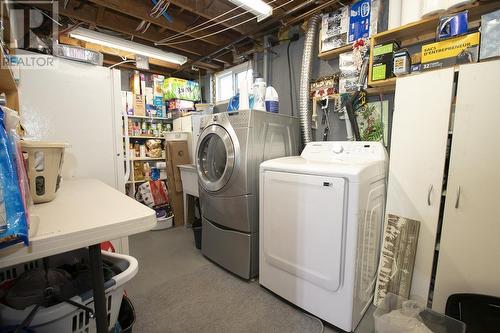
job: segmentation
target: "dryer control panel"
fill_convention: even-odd
[[[313,161],[324,161],[326,162],[334,160],[345,161],[357,160],[374,161],[385,160],[386,156],[386,150],[380,142],[348,141],[330,141],[328,142],[312,142],[306,145],[301,155],[302,158]]]

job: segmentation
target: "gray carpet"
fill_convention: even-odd
[[[130,253],[139,260],[139,274],[130,282],[127,289],[137,311],[137,321],[134,327],[134,332],[272,332],[305,332],[310,333],[321,332],[321,326],[319,322],[309,317],[299,310],[282,301],[259,286],[258,282],[248,282],[233,276],[204,258],[194,246],[192,231],[181,228],[145,233],[133,236],[130,240]],[[329,327],[324,332],[334,332]]]

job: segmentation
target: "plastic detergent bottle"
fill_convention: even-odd
[[[265,101],[266,89],[266,83],[263,78],[256,78],[253,86],[254,98],[254,102],[253,109],[255,110],[266,111]]]
[[[243,80],[239,91],[240,96],[239,97],[239,110],[246,110],[250,109],[249,100],[248,84],[247,84],[246,80]]]
[[[266,111],[269,112],[278,113],[279,111],[279,99],[278,94],[275,89],[271,86],[270,86],[266,88],[265,101]]]

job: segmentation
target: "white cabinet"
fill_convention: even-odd
[[[386,213],[421,221],[417,251],[410,295],[414,298],[427,302],[431,278],[441,199],[441,194],[445,165],[447,142],[454,76],[454,70],[450,68],[412,76],[404,77],[397,80],[391,142]]]
[[[498,213],[500,202],[500,151],[499,136],[497,127],[500,122],[500,107],[497,100],[500,90],[500,60],[461,66],[459,73],[457,100],[453,133],[453,138],[446,199],[433,302],[433,309],[443,312],[449,295],[456,293],[479,293],[500,297],[500,217]]]
[[[173,132],[187,132],[192,134],[188,142],[189,149],[192,163],[195,164],[196,158],[195,156],[196,148],[200,131],[200,126],[201,118],[205,115],[200,115],[194,114],[196,115],[191,115],[174,119],[173,124]]]
[[[403,78],[397,80],[386,212],[421,221],[416,259],[410,296],[426,302],[432,289],[432,306],[435,311],[444,312],[447,298],[453,293],[478,293],[500,297],[500,266],[497,259],[500,254],[500,219],[497,208],[500,204],[500,148],[497,127],[500,122],[500,107],[496,99],[500,90],[500,60],[459,66],[455,112],[452,128],[449,168],[445,165],[455,69],[446,69]],[[441,193],[442,189],[446,191],[445,197]],[[433,274],[433,263],[436,269]]]

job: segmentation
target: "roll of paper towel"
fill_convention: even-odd
[[[390,0],[389,4],[388,25],[388,29],[393,29],[398,27],[401,26],[401,20],[402,0]]]
[[[473,3],[475,1],[473,0],[447,0],[447,8],[450,9]]]
[[[402,6],[401,25],[404,25],[420,20],[421,17],[422,1],[410,0],[402,0]]]
[[[424,0],[422,6],[422,13],[421,17],[427,17],[431,16],[445,12],[448,7],[448,1],[450,0]]]

